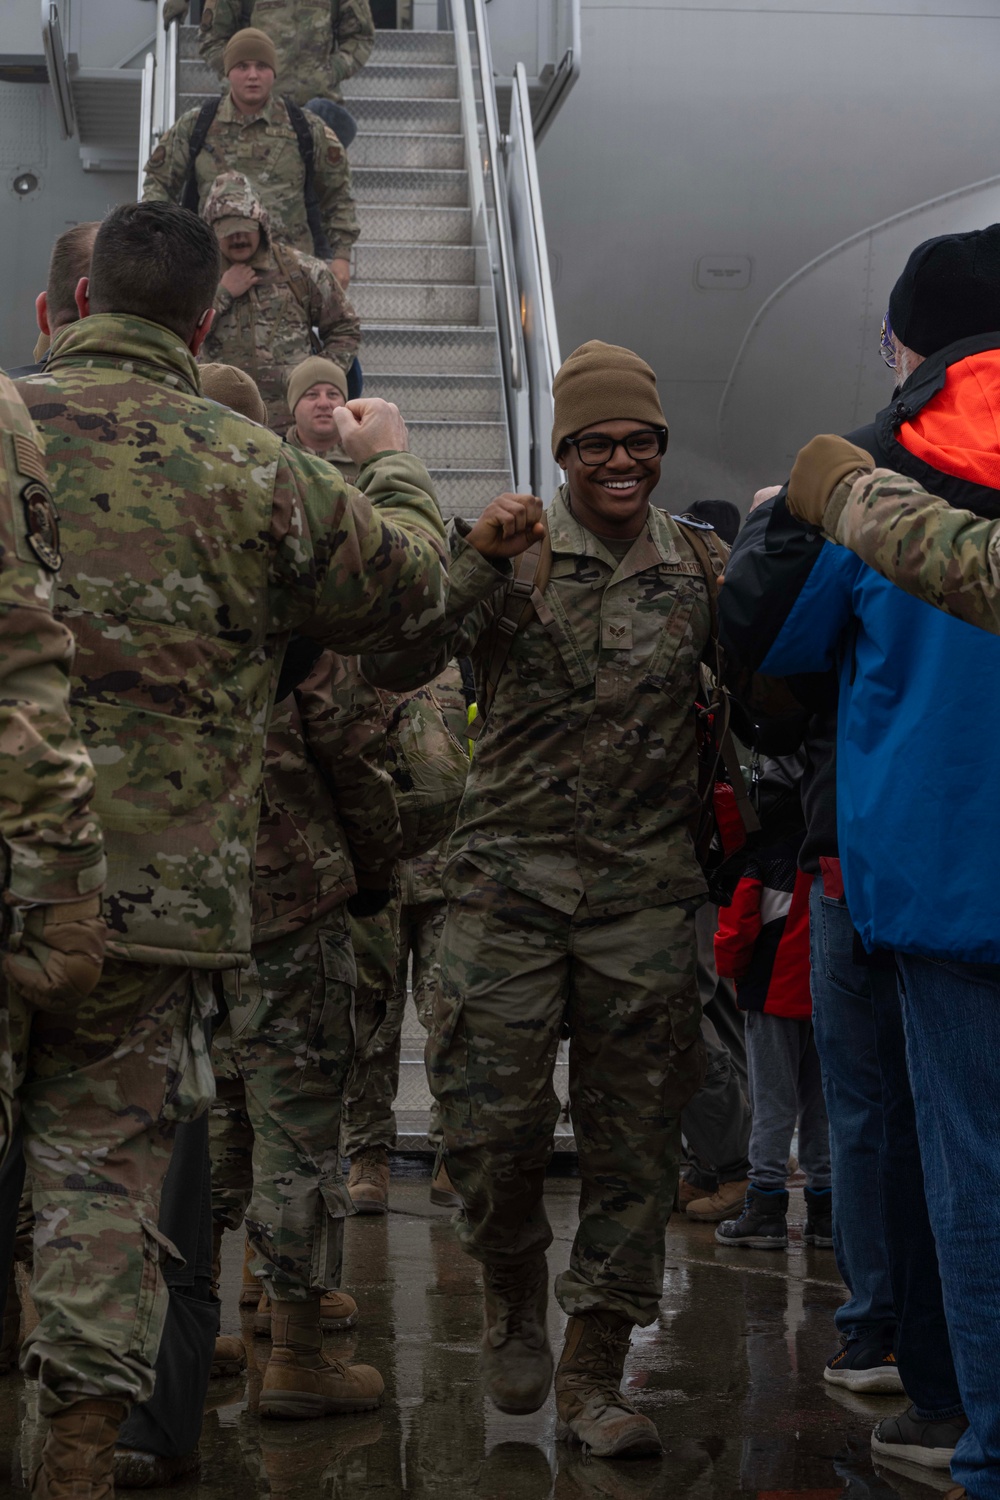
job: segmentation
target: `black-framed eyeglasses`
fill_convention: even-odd
[[[619,447],[624,448],[629,457],[637,461],[647,461],[666,452],[668,433],[666,427],[636,431],[621,439],[615,439],[608,434],[590,433],[578,438],[568,437],[563,441],[575,447],[581,462],[587,466],[596,467],[609,462]]]

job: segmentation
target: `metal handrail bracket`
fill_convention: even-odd
[[[536,145],[540,142],[561,108],[580,75],[581,67],[581,27],[580,0],[564,0],[568,7],[570,19],[570,44],[557,65],[553,78],[535,113],[534,120],[534,134]]]
[[[63,45],[58,6],[54,0],[41,0],[41,24],[43,48],[45,55],[50,86],[55,104],[62,138],[67,140],[76,133],[76,123],[66,55]]]

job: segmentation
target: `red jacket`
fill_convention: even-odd
[[[797,1019],[811,1016],[809,914],[809,895],[813,876],[796,868],[794,847],[781,845],[757,851],[737,886],[731,905],[720,910],[718,929],[715,938],[715,956],[719,976],[735,980],[739,1008]]]

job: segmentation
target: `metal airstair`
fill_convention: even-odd
[[[512,487],[550,497],[560,477],[549,452],[553,378],[559,354],[536,166],[532,112],[547,125],[571,81],[579,56],[552,69],[552,94],[530,83],[520,63],[501,91],[506,130],[501,134],[484,0],[451,0],[450,29],[380,31],[367,67],[344,85],[345,101],[360,127],[349,153],[360,226],[349,295],[361,319],[365,393],[395,401],[409,424],[411,447],[429,466],[445,516],[477,514],[493,496]],[[148,62],[140,164],[173,120],[218,90],[216,75],[198,58],[196,26],[164,28],[159,21],[155,54]],[[425,1035],[409,1002],[404,1023],[397,1115],[401,1148],[424,1150],[430,1101],[423,1061]],[[559,1121],[559,1149],[573,1149],[569,1118]],[[561,1058],[555,1082],[561,1100],[567,1097],[567,1067]],[[570,0],[577,36],[579,0]]]

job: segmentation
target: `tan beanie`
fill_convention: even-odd
[[[287,385],[287,406],[293,414],[299,400],[312,386],[321,383],[334,385],[341,393],[346,401],[348,397],[348,386],[347,375],[341,366],[321,356],[311,356],[298,365],[293,371]]]
[[[226,77],[237,62],[254,62],[268,66],[277,74],[277,56],[275,46],[271,40],[261,29],[249,27],[236,32],[229,40],[225,47],[223,57],[223,70]]]
[[[564,439],[595,423],[620,419],[644,421],[658,427],[667,427],[657,391],[655,374],[650,366],[631,350],[592,339],[578,348],[564,361],[553,382],[554,414],[552,453],[557,456]]]
[[[267,425],[267,410],[254,381],[249,375],[232,365],[221,363],[209,363],[199,367],[201,387],[204,396],[262,425]]]

